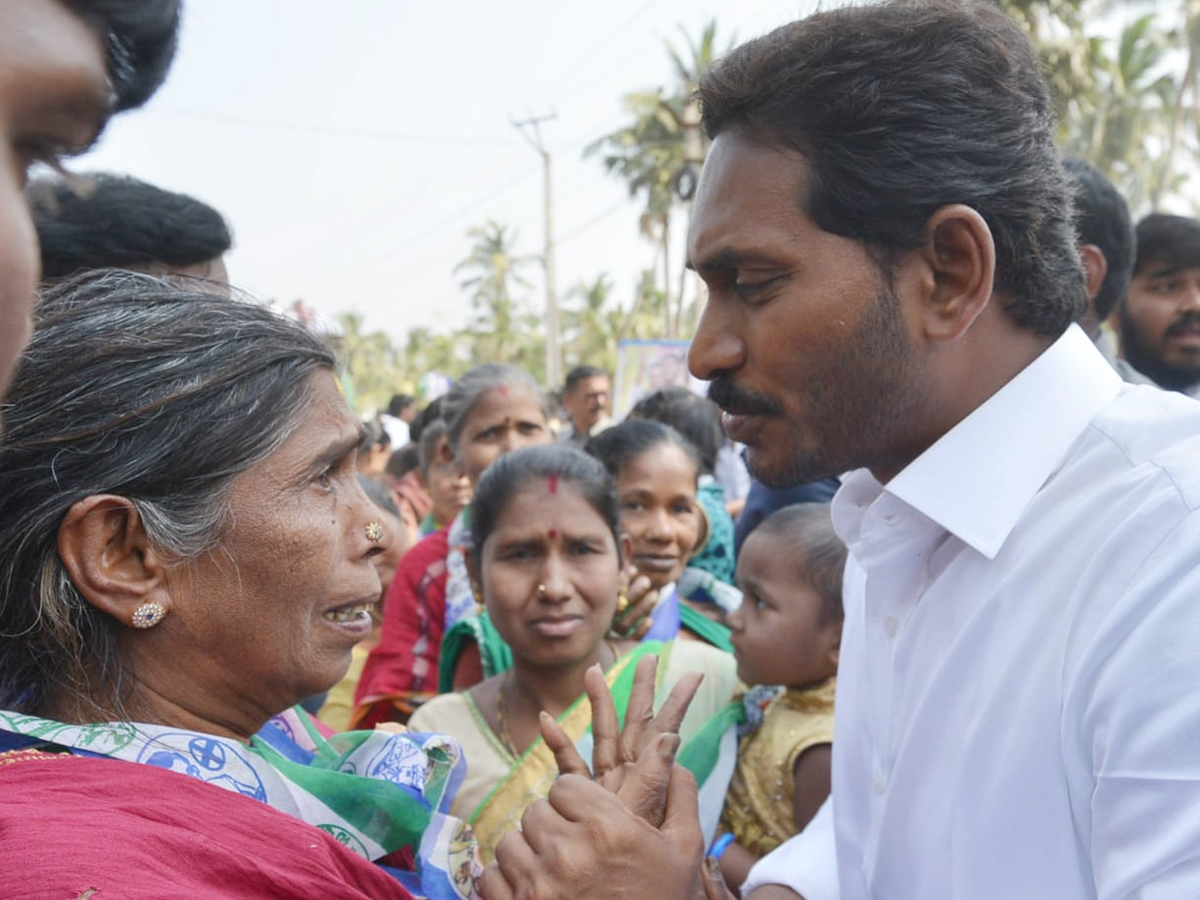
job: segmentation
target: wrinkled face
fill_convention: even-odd
[[[169,658],[154,660],[155,665],[186,675],[190,702],[213,705],[218,721],[249,721],[276,713],[335,684],[348,669],[352,647],[371,632],[370,607],[380,599],[380,580],[372,560],[388,548],[392,539],[385,523],[383,540],[372,542],[366,535],[367,523],[385,520],[359,486],[354,466],[361,426],[338,392],[332,373],[322,370],[311,375],[311,400],[304,408],[303,421],[282,447],[233,482],[228,523],[216,548],[172,575],[170,613],[157,630],[173,629]],[[153,671],[139,672],[139,680],[153,685]]]
[[[821,623],[823,598],[801,578],[802,560],[798,560],[794,550],[777,535],[755,531],[745,541],[738,559],[737,584],[743,595],[742,605],[727,616],[738,665],[738,676],[748,684],[782,685],[802,688],[818,684],[836,673],[838,648],[841,632],[841,622]]]
[[[621,528],[631,541],[630,562],[658,588],[677,580],[697,546],[703,527],[702,513],[697,502],[697,471],[695,465],[685,452],[675,445],[663,443],[650,448],[624,465],[616,479],[621,511]]]
[[[600,515],[570,483],[556,481],[531,483],[517,491],[499,516],[481,551],[479,579],[485,604],[495,626],[520,661],[539,666],[573,666],[595,662],[614,614],[619,583],[620,561],[613,535]]]
[[[524,387],[502,385],[480,395],[466,417],[456,448],[456,457],[470,483],[474,485],[488,466],[503,455],[526,446],[549,442],[551,438],[540,399]]]
[[[1133,278],[1126,297],[1119,308],[1119,324],[1122,355],[1138,370],[1166,389],[1185,390],[1200,382],[1200,267],[1190,268],[1151,260]]]
[[[23,192],[28,170],[35,161],[51,162],[65,154],[83,150],[95,139],[106,120],[110,106],[104,51],[99,37],[77,16],[56,0],[6,0],[0,7],[0,230],[0,397],[6,389],[17,358],[28,338],[34,293],[40,270],[36,236]]]
[[[455,460],[446,436],[439,439],[434,455],[435,459],[425,476],[425,488],[432,502],[432,510],[435,522],[442,524],[448,524],[469,504],[473,493],[472,486],[459,463]]]
[[[581,379],[563,396],[563,407],[572,421],[577,433],[586,433],[609,412],[611,401],[611,389],[610,380],[606,374]]]
[[[861,243],[824,232],[800,209],[806,163],[792,151],[762,146],[732,132],[720,134],[712,145],[699,185],[689,236],[689,261],[709,287],[708,301],[689,351],[689,364],[694,375],[712,381],[710,395],[725,411],[724,426],[732,439],[747,444],[749,466],[754,475],[771,486],[786,486],[840,474],[857,467],[902,468],[907,461],[901,430],[927,392],[916,371],[899,300]]]

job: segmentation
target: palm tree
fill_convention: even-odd
[[[345,312],[336,317],[341,330],[341,341],[347,370],[355,389],[355,401],[360,410],[383,408],[393,393],[407,384],[400,363],[400,354],[388,336],[383,331],[363,332],[363,316],[355,312]]]
[[[687,50],[682,54],[669,42],[665,45],[674,70],[675,82],[668,94],[663,88],[626,94],[622,101],[633,120],[627,125],[585,147],[585,156],[600,154],[605,169],[625,181],[631,196],[645,196],[645,207],[639,224],[643,235],[655,242],[658,250],[657,264],[662,277],[662,291],[668,299],[664,309],[663,334],[676,337],[682,321],[684,307],[682,275],[679,291],[672,296],[671,283],[676,274],[670,256],[673,211],[690,200],[690,195],[681,197],[677,189],[684,181],[695,181],[709,144],[701,132],[699,106],[694,96],[701,76],[716,59],[716,21],[710,21],[696,41],[681,27]]]
[[[1193,126],[1200,129],[1200,0],[1181,0],[1183,23],[1179,30],[1186,53],[1186,64],[1184,72],[1178,81],[1171,105],[1172,112],[1166,146],[1158,175],[1150,194],[1151,209],[1157,210],[1165,192],[1174,187],[1175,162],[1180,147],[1181,131],[1185,120],[1190,120]],[[1193,158],[1197,154],[1193,146]]]
[[[468,256],[453,269],[456,274],[465,275],[459,285],[470,292],[475,318],[467,331],[473,342],[477,361],[509,362],[526,365],[531,371],[541,372],[545,363],[527,359],[529,346],[538,339],[541,321],[526,314],[524,298],[514,296],[518,288],[528,289],[532,286],[520,273],[529,265],[536,262],[536,257],[515,253],[517,231],[493,220],[488,221],[469,230],[468,235],[474,242]]]
[[[590,282],[580,281],[566,295],[567,305],[564,310],[565,346],[571,364],[585,363],[598,366],[610,372],[614,371],[617,360],[617,347],[625,325],[626,314],[610,302],[613,284],[608,275],[603,273]]]
[[[1200,122],[1200,0],[999,0],[1028,30],[1039,50],[1060,115],[1060,138],[1068,151],[1086,157],[1121,188],[1134,208],[1157,208],[1167,193],[1181,194],[1193,167],[1180,164],[1181,158],[1195,160],[1198,154],[1196,130]],[[1150,7],[1149,13],[1123,22],[1133,6]],[[1123,29],[1114,41],[1110,35],[1112,22],[1123,23]],[[1180,23],[1173,27],[1162,24],[1173,19]]]
[[[427,373],[434,373],[454,377],[463,373],[470,366],[471,354],[460,336],[435,333],[430,328],[420,327],[411,329],[407,334],[404,351],[405,365],[405,383],[418,384]]]
[[[1088,159],[1123,191],[1131,207],[1136,209],[1145,205],[1159,176],[1161,161],[1161,148],[1165,146],[1176,87],[1174,79],[1165,71],[1168,37],[1157,27],[1153,14],[1146,14],[1127,24],[1117,40],[1115,56],[1105,57],[1097,72],[1097,93],[1090,105],[1078,104],[1066,148]]]

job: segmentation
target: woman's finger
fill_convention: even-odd
[[[483,900],[514,900],[515,894],[498,862],[494,861],[485,868],[483,874],[476,883],[476,891]]]
[[[734,896],[728,887],[721,873],[717,859],[710,857],[706,857],[701,866],[701,881],[705,900],[735,900]]]
[[[654,711],[653,707],[658,660],[657,656],[647,654],[638,661],[629,698],[624,726],[620,738],[618,750],[618,760],[623,763],[636,761],[640,750],[644,746],[648,728],[654,720]]]
[[[612,630],[621,636],[628,636],[638,631],[653,612],[659,600],[659,592],[651,587],[649,579],[642,575],[637,575],[624,593],[627,603],[624,609],[618,609],[613,621]],[[643,626],[648,630],[649,624]]]
[[[638,575],[633,565],[622,573],[623,588],[617,606],[617,611],[613,614],[611,634],[619,638],[638,634],[649,628],[649,624],[643,624],[659,603],[659,592],[651,587],[649,578],[643,575]]]
[[[595,777],[599,779],[620,764],[618,750],[620,734],[617,713],[610,689],[599,666],[593,666],[588,669],[584,677],[585,688],[592,710],[593,754],[592,766]]]
[[[647,737],[665,733],[678,733],[681,724],[703,678],[703,673],[689,672],[679,679],[673,687],[667,699],[662,705],[647,730]]]
[[[544,742],[553,754],[560,774],[576,774],[590,777],[588,766],[578,752],[574,744],[550,714],[542,710],[539,716],[539,726]]]

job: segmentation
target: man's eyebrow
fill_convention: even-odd
[[[693,260],[689,255],[684,265],[691,271],[696,271],[701,269],[712,271],[734,269],[748,265],[761,264],[774,265],[778,263],[773,257],[760,253],[732,248],[723,248],[697,261]]]
[[[1148,264],[1146,271],[1141,274],[1150,278],[1157,278],[1175,275],[1180,273],[1190,267],[1183,263],[1177,263],[1160,262]]]

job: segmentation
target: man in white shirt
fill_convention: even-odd
[[[1200,894],[1200,484],[1200,406],[1180,396],[1122,383],[1074,321],[1085,308],[1084,283],[1048,97],[1034,51],[1019,28],[991,3],[896,2],[822,12],[734,50],[702,80],[699,95],[711,147],[696,194],[688,257],[710,292],[688,361],[725,411],[728,434],[747,445],[750,470],[767,484],[790,484],[853,470],[834,501],[834,523],[850,549],[836,714],[832,799],[766,881],[807,897],[985,900],[1190,897]],[[573,780],[532,815],[487,882],[489,900],[518,896],[639,896],[624,872],[643,871],[648,895],[685,897],[696,881],[666,890],[659,873],[680,871],[696,840],[675,823],[655,833],[597,799],[590,811],[578,801],[585,790]]]

